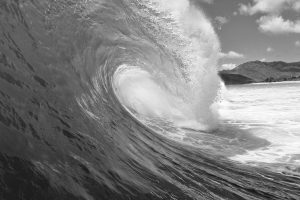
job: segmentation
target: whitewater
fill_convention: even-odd
[[[266,140],[266,145],[259,148],[248,151],[243,154],[233,156],[232,159],[242,162],[261,165],[268,166],[276,171],[285,171],[284,168],[293,169],[295,173],[299,173],[300,160],[299,159],[300,145],[299,122],[300,116],[298,112],[300,99],[299,82],[280,82],[282,83],[254,84],[228,87],[227,93],[225,99],[221,104],[220,111],[223,120],[223,124],[230,124],[236,126],[245,131],[259,138]]]
[[[146,199],[201,199],[205,200],[238,199],[299,199],[300,181],[298,170],[298,128],[297,113],[284,106],[282,96],[276,96],[287,92],[288,99],[295,99],[288,104],[296,103],[299,98],[292,95],[298,91],[296,85],[271,85],[275,91],[269,98],[263,96],[271,87],[263,85],[239,86],[226,88],[218,76],[218,61],[221,47],[218,38],[208,17],[193,1],[183,0],[170,1],[158,0],[78,0],[56,1],[41,0],[23,1],[3,0],[0,5],[0,199],[73,199],[99,200]],[[278,117],[271,120],[267,114]],[[256,99],[258,94],[262,99]]]

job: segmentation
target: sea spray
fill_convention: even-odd
[[[114,83],[118,97],[125,106],[134,111],[138,115],[169,120],[179,127],[198,129],[207,131],[216,128],[218,115],[214,104],[219,91],[220,83],[216,69],[220,47],[218,38],[209,20],[200,9],[196,7],[186,0],[179,0],[171,3],[161,0],[150,0],[143,2],[147,15],[152,12],[159,13],[159,15],[152,15],[148,16],[154,24],[158,24],[159,33],[153,31],[153,37],[164,38],[166,39],[157,41],[158,45],[161,45],[171,53],[178,61],[172,65],[155,65],[155,61],[141,66],[137,65],[124,64],[120,66],[121,70],[116,71]],[[151,65],[151,69],[146,65]]]

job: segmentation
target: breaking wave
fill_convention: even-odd
[[[217,107],[221,85],[216,70],[220,46],[218,39],[211,24],[199,7],[186,0],[169,1],[157,0],[72,0],[60,1],[34,0],[30,1],[4,0],[0,3],[0,34],[0,199],[177,199],[299,199],[299,177],[271,172],[267,170],[240,164],[226,159],[244,149],[232,145],[231,139],[240,130],[233,128],[219,128]],[[260,146],[264,141],[249,137],[247,141],[254,141]],[[236,138],[242,143],[246,138]]]

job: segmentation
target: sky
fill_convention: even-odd
[[[219,37],[222,51],[220,55],[220,66],[224,69],[230,69],[245,62],[257,60],[269,62],[274,61],[295,62],[300,61],[300,0],[191,0],[197,7],[201,7],[206,14],[211,20]]]

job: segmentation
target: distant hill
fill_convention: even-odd
[[[274,62],[270,62],[252,61],[240,65],[235,68],[231,70],[226,70],[218,72],[220,76],[226,84],[244,84],[249,83],[270,82],[276,82],[285,81],[300,80],[300,62],[287,63],[280,61]]]

